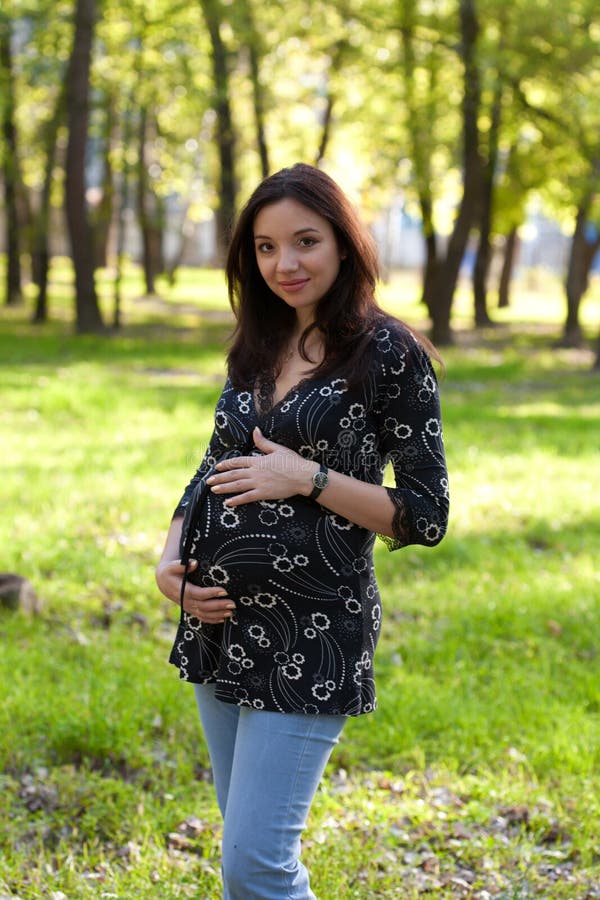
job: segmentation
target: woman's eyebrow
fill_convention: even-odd
[[[312,232],[320,234],[319,228],[311,227],[307,227],[296,230],[292,235],[297,236],[308,232]],[[269,235],[255,234],[254,237],[255,240],[260,239],[271,239]]]

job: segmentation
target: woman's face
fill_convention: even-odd
[[[256,216],[254,223],[254,239],[257,264],[263,278],[270,289],[296,312],[297,317],[304,327],[313,320],[318,302],[336,281],[342,257],[332,226],[326,219],[294,199],[286,198],[263,207]]]

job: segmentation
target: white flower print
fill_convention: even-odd
[[[293,680],[297,680],[301,678],[302,674],[302,670],[299,666],[294,663],[290,663],[282,667],[282,672],[288,679]]]
[[[441,536],[441,531],[440,527],[436,524],[430,523],[425,531],[425,537],[428,542],[433,543],[437,542]]]
[[[260,710],[264,709],[264,703],[265,702],[260,699],[254,699],[252,702],[252,706],[256,709]]]
[[[315,627],[320,630],[325,630],[329,629],[330,624],[330,620],[328,616],[323,613],[318,612],[312,614],[311,617],[312,622]]]
[[[345,606],[348,612],[353,613],[351,614],[356,614],[360,613],[361,609],[361,605],[356,598],[350,598],[345,601]]]
[[[291,571],[293,567],[290,559],[286,557],[279,557],[275,559],[273,566],[276,570],[283,573],[286,573]]]
[[[347,383],[346,379],[342,378],[337,378],[331,381],[331,387],[335,394],[341,394],[347,392]]]
[[[441,432],[441,424],[439,420],[435,418],[431,418],[426,421],[425,428],[428,434],[432,436],[438,436]]]
[[[254,624],[249,627],[248,632],[251,638],[258,639],[264,638],[265,632],[263,626]]]
[[[329,699],[332,693],[327,689],[325,685],[314,685],[311,690],[314,697],[319,700],[324,701]]]
[[[379,604],[375,604],[372,608],[371,612],[373,627],[376,631],[379,630],[381,622],[381,608]]]
[[[313,628],[308,627],[304,629],[304,634],[308,639],[312,639],[316,638],[317,634],[317,631]]]
[[[353,403],[350,407],[348,411],[350,419],[362,419],[365,414],[365,408],[363,404],[359,403]]]
[[[412,434],[412,428],[410,425],[403,423],[399,423],[394,431],[396,437],[400,439],[405,440],[409,438]]]
[[[270,543],[267,549],[270,555],[275,557],[275,558],[287,556],[288,550],[286,546],[282,544],[278,543]]]
[[[293,507],[289,504],[281,504],[278,509],[279,514],[284,517],[287,518],[294,516],[294,511]]]
[[[222,567],[218,565],[214,565],[209,568],[208,573],[211,579],[218,585],[225,585],[229,582],[230,578],[229,574]]]
[[[319,394],[324,397],[328,397],[331,396],[332,392],[332,388],[329,386],[325,386],[320,389]]]
[[[220,520],[222,525],[227,528],[233,528],[237,527],[240,523],[240,516],[236,509],[226,509],[221,513]]]
[[[328,518],[332,526],[340,530],[345,531],[349,531],[353,527],[351,522],[347,520],[341,518],[334,514],[330,514]]]
[[[301,566],[305,566],[309,564],[309,559],[306,555],[302,554],[298,554],[293,557],[293,561],[295,565]]]
[[[241,661],[245,656],[245,651],[241,644],[229,644],[228,650],[228,654],[230,658],[237,661]]]
[[[258,592],[255,598],[256,603],[260,606],[264,608],[271,608],[275,606],[277,601],[277,597],[271,593],[263,592]]]
[[[298,453],[306,459],[315,459],[317,452],[316,448],[309,445],[302,444],[298,449]]]
[[[339,424],[342,429],[349,429],[351,425],[351,421],[349,417],[345,416],[340,419]]]
[[[262,524],[266,526],[271,526],[275,525],[278,521],[279,517],[277,513],[273,510],[267,509],[263,509],[259,514],[259,519]]]
[[[250,405],[252,398],[250,393],[246,391],[239,393],[237,397],[238,406],[241,413],[245,415],[249,414],[250,410]]]

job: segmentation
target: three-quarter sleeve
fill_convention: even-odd
[[[384,463],[392,462],[396,486],[386,488],[395,508],[392,528],[394,537],[380,535],[390,551],[412,544],[433,546],[439,543],[446,532],[449,506],[448,480],[443,441],[439,392],[436,376],[427,353],[408,330],[395,323],[377,332],[376,376],[377,408],[379,427],[379,444]]]

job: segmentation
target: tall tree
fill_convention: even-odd
[[[218,203],[215,213],[216,221],[218,256],[222,261],[236,211],[237,183],[235,168],[235,150],[236,144],[230,96],[230,79],[228,51],[221,33],[223,18],[223,12],[220,0],[200,0],[203,15],[210,38],[211,51],[210,55],[213,80],[216,139],[219,159],[218,187],[217,189]]]
[[[10,20],[4,11],[0,11],[0,106],[2,141],[2,167],[4,186],[5,224],[5,234],[7,257],[6,284],[6,305],[16,305],[22,302],[21,272],[18,205],[19,171],[17,144],[17,132],[15,120],[15,102],[11,24]]]
[[[445,254],[438,262],[430,304],[430,311],[432,322],[431,334],[434,342],[440,345],[452,343],[451,316],[452,304],[460,270],[472,226],[475,222],[481,197],[481,159],[479,151],[479,133],[478,120],[480,105],[480,76],[476,54],[477,42],[480,28],[474,0],[459,0],[460,32],[459,53],[463,69],[462,124],[462,194],[453,227],[448,239]]]
[[[38,288],[33,319],[36,323],[46,322],[48,316],[48,284],[50,264],[50,248],[49,241],[51,210],[51,193],[57,153],[58,133],[64,117],[66,94],[62,88],[58,93],[53,112],[42,127],[42,154],[44,161],[44,175],[41,187],[38,210],[33,222],[32,237],[32,269],[34,280]]]
[[[104,326],[99,306],[95,283],[95,267],[93,234],[88,220],[86,198],[86,154],[88,137],[90,72],[93,38],[97,12],[96,0],[77,0],[75,12],[73,45],[66,76],[66,106],[68,126],[68,138],[65,171],[65,209],[75,275],[76,330],[80,333],[101,331]]]

